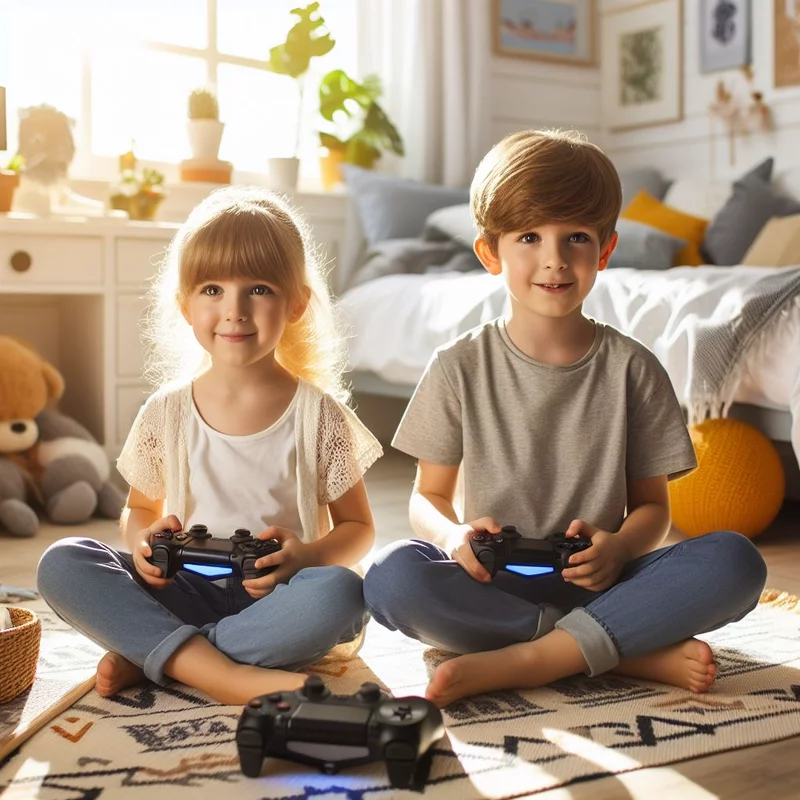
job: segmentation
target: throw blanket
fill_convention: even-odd
[[[800,295],[800,266],[776,274],[772,273],[746,288],[741,294],[741,309],[724,320],[711,319],[698,321],[689,331],[689,378],[687,404],[690,424],[701,421],[707,417],[726,416],[740,382],[742,361],[758,335],[784,312],[788,313],[789,303]]]

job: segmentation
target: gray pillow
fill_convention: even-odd
[[[423,238],[430,241],[445,240],[451,239],[460,242],[466,246],[471,248],[476,235],[476,230],[472,220],[469,202],[439,209],[430,214],[426,221],[423,233]]]
[[[660,270],[673,267],[675,255],[687,244],[686,240],[671,235],[645,224],[625,219],[619,219],[616,228],[618,235],[617,245],[609,261],[608,268],[633,268],[645,270]]]
[[[342,169],[350,196],[354,199],[364,234],[370,246],[385,240],[421,236],[427,219],[431,213],[441,208],[467,202],[469,198],[469,188],[457,189],[397,178],[350,165],[344,165]]]
[[[623,207],[631,202],[640,190],[644,189],[653,197],[662,200],[670,184],[657,169],[649,167],[639,167],[621,170],[619,175],[622,186],[623,198]]]
[[[734,183],[733,191],[729,199],[709,224],[703,245],[703,254],[709,263],[726,266],[739,265],[750,247],[766,223],[773,217],[782,217],[800,213],[800,202],[781,195],[776,188],[763,177],[767,165],[771,175],[772,159],[768,160]]]

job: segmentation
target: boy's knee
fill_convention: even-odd
[[[364,598],[368,607],[374,608],[398,594],[407,597],[414,592],[414,579],[421,564],[430,560],[425,553],[426,548],[432,547],[430,543],[419,540],[401,540],[391,543],[378,552],[364,579]]]

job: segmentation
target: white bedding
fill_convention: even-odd
[[[391,275],[358,286],[342,295],[342,309],[354,332],[349,344],[350,365],[353,370],[371,372],[389,383],[412,385],[418,381],[434,349],[460,334],[503,313],[507,303],[503,279],[481,272],[426,275]],[[583,308],[587,315],[616,327],[649,346],[665,366],[680,399],[685,400],[688,385],[689,331],[699,320],[726,320],[736,313],[741,304],[742,292],[751,284],[779,267],[679,267],[663,271],[613,269],[601,273]],[[792,413],[791,439],[795,454],[800,458],[800,303],[795,302],[783,312],[779,320],[765,328],[742,364],[742,378],[734,400]]]

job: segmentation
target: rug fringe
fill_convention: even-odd
[[[765,589],[762,593],[759,600],[759,605],[771,607],[800,614],[800,598],[787,592],[773,589]]]

